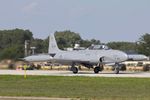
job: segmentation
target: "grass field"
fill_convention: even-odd
[[[0,76],[0,96],[28,96],[53,97],[78,98],[82,98],[83,100],[90,99],[95,99],[100,100],[98,99],[105,100],[150,100],[150,78],[113,78],[93,77],[73,77],[45,76],[28,76],[27,79],[24,79],[23,76],[12,76],[7,75],[3,76]]]

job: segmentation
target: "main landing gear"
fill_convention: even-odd
[[[104,68],[103,65],[98,65],[100,66],[96,66],[94,69],[94,73],[99,73],[100,70],[101,72]]]

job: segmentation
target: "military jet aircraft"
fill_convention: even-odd
[[[48,54],[44,55],[36,55],[25,57],[24,60],[29,61],[54,61],[58,63],[64,64],[68,64],[71,65],[71,71],[74,73],[78,73],[78,68],[74,66],[78,65],[82,65],[88,68],[93,68],[95,73],[98,73],[103,70],[103,65],[106,64],[111,63],[115,63],[115,71],[113,71],[117,74],[119,73],[119,69],[120,69],[119,63],[127,60],[128,58],[127,54],[121,51],[117,50],[110,49],[106,50],[88,50],[71,51],[64,51],[59,49],[56,42],[54,35],[50,35],[49,40],[49,47]],[[94,67],[95,66],[97,67]]]

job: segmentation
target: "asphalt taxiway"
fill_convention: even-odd
[[[27,70],[26,73],[28,75],[38,75],[53,76],[79,76],[94,77],[139,77],[139,78],[141,77],[150,78],[150,72],[142,72],[126,71],[123,72],[121,70],[119,74],[114,74],[113,71],[103,71],[97,74],[96,74],[92,71],[79,71],[79,73],[78,74],[74,74],[70,71],[65,71],[49,70]],[[24,75],[25,73],[25,71],[23,70],[0,70],[0,75]]]

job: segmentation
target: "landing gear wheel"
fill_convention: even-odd
[[[116,67],[114,71],[116,73],[114,74],[119,74],[119,67]]]
[[[100,67],[95,67],[94,69],[94,73],[99,73],[100,69]]]
[[[79,73],[78,72],[78,68],[74,67],[72,67],[72,72],[75,74]]]

